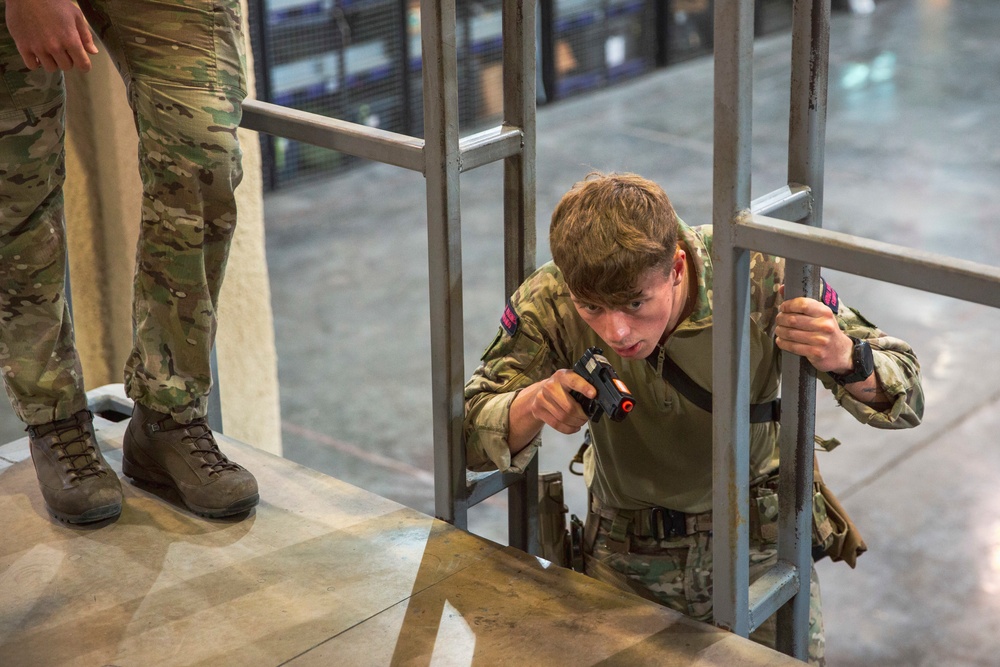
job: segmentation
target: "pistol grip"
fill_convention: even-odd
[[[603,413],[599,403],[596,400],[588,398],[579,392],[571,390],[570,394],[581,406],[584,412],[593,423],[597,423]]]

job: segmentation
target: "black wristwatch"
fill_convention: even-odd
[[[829,374],[834,381],[841,386],[861,381],[866,379],[873,373],[874,369],[873,353],[869,344],[866,340],[859,339],[852,336],[853,346],[852,358],[853,362],[853,368],[849,373],[842,375],[831,372]]]

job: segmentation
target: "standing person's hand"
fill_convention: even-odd
[[[48,72],[78,68],[85,73],[91,69],[90,55],[98,53],[87,22],[81,10],[71,0],[6,0],[6,25],[26,66],[32,71],[42,66]]]

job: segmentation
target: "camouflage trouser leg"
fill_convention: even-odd
[[[133,302],[134,349],[126,363],[125,383],[128,396],[152,409],[170,413],[182,423],[205,415],[211,386],[210,355],[216,333],[218,299],[229,249],[236,222],[235,189],[242,178],[241,153],[236,135],[245,95],[245,66],[239,0],[83,0],[80,4],[125,80],[138,132],[143,198]]]
[[[32,426],[68,417],[86,406],[82,373],[74,342],[72,325],[65,297],[66,249],[62,185],[65,177],[64,126],[65,91],[62,74],[26,69],[4,24],[0,21],[0,154],[0,367],[13,409],[21,420]],[[5,10],[4,0],[0,0],[0,16]]]
[[[651,593],[653,598],[662,604],[697,620],[712,622],[712,538],[710,533],[702,532],[686,537],[659,541],[652,538],[638,538],[631,536],[631,549],[629,553],[615,553],[608,548],[607,541],[612,521],[602,518],[593,551],[593,557],[617,573],[621,573]],[[814,567],[811,574],[810,600],[809,663],[817,665],[825,665],[824,649],[825,643],[818,578]],[[752,542],[750,548],[750,581],[754,581],[777,561],[777,551],[774,545],[759,545]],[[775,640],[775,621],[773,617],[749,637],[754,640],[773,648]],[[596,568],[588,574],[624,589],[616,578],[603,576]]]

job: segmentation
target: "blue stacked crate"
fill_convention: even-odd
[[[792,0],[756,0],[755,9],[755,34],[763,35],[790,30],[792,21]]]
[[[595,89],[648,72],[656,66],[656,34],[655,5],[652,0],[541,0],[542,51],[545,91],[548,99],[554,100]]]
[[[637,76],[652,70],[655,66],[656,45],[655,6],[646,0],[608,0],[606,6],[605,63],[608,81],[612,82]]]
[[[604,83],[603,26],[603,0],[549,0],[552,4],[552,19],[551,48],[546,49],[546,55],[552,59],[554,80],[547,82],[546,90],[548,99],[558,99],[577,93],[601,87]]]
[[[343,26],[345,47],[343,53],[344,72],[342,106],[345,120],[377,128],[398,132],[405,131],[406,98],[404,88],[403,40],[404,36],[403,8],[399,0],[338,0],[339,20]]]
[[[251,0],[251,32],[257,64],[258,98],[283,106],[396,131],[404,131],[406,102],[403,81],[403,7],[400,0]],[[351,156],[278,137],[262,139],[269,187],[275,187],[316,175],[334,173],[356,163]]]
[[[334,0],[260,0],[251,5],[250,20],[256,55],[258,97],[288,107],[336,116],[340,74],[339,34],[334,21]],[[305,174],[327,171],[339,165],[339,155],[278,137],[262,136],[268,187],[274,187]]]
[[[407,28],[407,56],[409,96],[408,121],[409,133],[413,136],[424,137],[422,46],[420,4],[419,0],[407,0],[406,24]],[[459,113],[460,125],[464,128],[474,126],[477,118],[478,98],[470,92],[475,90],[475,72],[470,72],[469,25],[466,8],[460,0],[456,10],[458,14],[456,25],[456,46],[458,63]]]
[[[406,27],[407,39],[405,47],[405,60],[407,71],[408,101],[407,113],[409,132],[412,136],[422,137],[424,124],[422,87],[422,67],[423,63],[420,0],[407,0],[406,13]]]
[[[465,104],[468,117],[467,125],[471,124],[474,128],[498,124],[502,118],[503,104],[502,49],[502,9],[500,0],[459,0],[460,20],[465,27],[467,36],[463,70],[459,83],[460,105]]]
[[[712,53],[714,22],[713,18],[714,0],[667,0],[662,5],[660,22],[662,43],[660,53],[660,64],[671,64]]]

